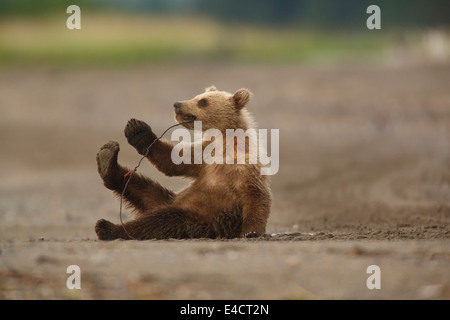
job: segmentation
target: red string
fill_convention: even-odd
[[[124,180],[127,176],[131,175],[135,170],[136,172],[135,168],[134,170],[131,170],[127,172],[124,176]]]

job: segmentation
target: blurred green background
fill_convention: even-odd
[[[0,0],[0,64],[23,64],[27,65],[44,64],[69,66],[74,65],[99,65],[154,64],[167,62],[224,61],[251,63],[285,63],[379,61],[391,56],[393,52],[406,51],[416,58],[423,59],[430,57],[449,58],[443,43],[449,39],[447,35],[450,18],[450,4],[448,0],[389,1],[349,0],[344,1],[324,0],[248,0],[244,1],[230,0],[207,1],[203,0],[127,0],[68,1],[58,0]],[[71,3],[81,7],[81,30],[69,30],[65,27],[68,15],[65,10]],[[367,15],[366,10],[371,3],[381,7],[381,30],[368,30],[366,26]]]

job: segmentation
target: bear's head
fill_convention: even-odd
[[[205,92],[198,95],[190,100],[179,101],[174,104],[175,112],[175,119],[180,123],[193,120],[197,121],[202,121],[202,131],[214,128],[223,132],[227,129],[239,129],[237,128],[247,129],[248,125],[248,114],[245,108],[251,97],[251,92],[247,89],[239,89],[233,94],[223,91],[219,91],[213,86],[205,88]],[[193,129],[193,121],[182,125],[189,129]]]

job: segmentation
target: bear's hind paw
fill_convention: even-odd
[[[96,160],[97,160],[98,171],[100,175],[103,179],[107,178],[112,172],[113,168],[117,165],[117,161],[118,155],[120,148],[118,143],[114,141],[110,141],[102,146],[97,154]]]

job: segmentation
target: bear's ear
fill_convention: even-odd
[[[236,107],[239,109],[243,108],[250,100],[251,96],[250,90],[244,88],[236,91],[232,98],[234,102]]]
[[[214,85],[206,88],[205,87],[205,92],[210,92],[217,91],[216,87]]]

